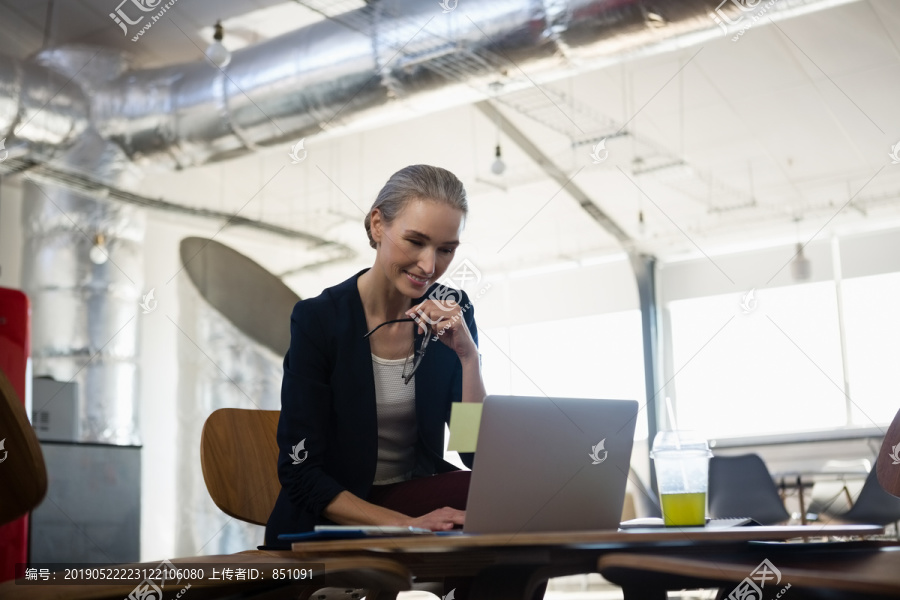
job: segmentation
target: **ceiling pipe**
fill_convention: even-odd
[[[147,70],[125,71],[103,50],[82,51],[62,59],[63,50],[42,52],[36,64],[0,58],[0,139],[8,136],[7,147],[23,141],[34,151],[49,159],[56,149],[68,146],[90,123],[105,138],[116,143],[132,161],[146,160],[179,168],[222,160],[345,125],[352,118],[383,107],[398,96],[407,98],[423,92],[474,81],[480,77],[521,79],[518,66],[529,64],[529,77],[550,78],[578,70],[594,69],[641,54],[676,49],[734,32],[747,17],[734,0],[617,0],[500,0],[478,3],[442,15],[439,4],[414,0],[381,0],[233,53],[232,62],[223,70],[206,60]],[[778,0],[764,15],[775,20],[856,0]],[[84,70],[111,74],[82,92],[77,84]]]
[[[138,304],[143,291],[145,222],[143,212],[135,207],[98,198],[50,183],[38,183],[28,177],[23,186],[22,227],[25,239],[22,254],[22,287],[32,301],[32,349],[35,376],[50,376],[57,380],[78,383],[74,409],[76,441],[120,445],[140,445],[138,375],[141,312]],[[96,172],[107,181],[133,186],[133,168],[117,146],[88,132],[67,152],[59,154],[58,161]],[[54,403],[63,401],[62,396],[55,396],[37,409],[57,414]]]
[[[442,14],[439,4],[414,0],[379,0],[366,6],[233,53],[232,62],[223,70],[206,61],[126,74],[97,93],[93,106],[99,130],[134,158],[166,161],[179,168],[237,156],[270,145],[289,142],[346,124],[350,118],[382,107],[393,100],[469,81],[480,76],[500,77],[503,70],[514,78],[520,76],[517,65],[530,64],[546,74],[578,62],[591,69],[597,59],[672,40],[702,32],[711,36],[722,35],[710,14],[717,4],[712,0],[568,0],[500,0],[467,4],[465,9]],[[721,8],[729,15],[739,10],[729,2]]]

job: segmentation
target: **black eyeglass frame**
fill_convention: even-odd
[[[373,333],[383,326],[395,323],[409,322],[416,323],[416,327],[414,331],[413,344],[412,366],[410,368],[410,360],[408,355],[401,375],[406,386],[408,384],[421,364],[431,336],[430,332],[426,333],[421,333],[416,318],[404,318],[399,319],[390,320],[380,324],[365,334],[363,339],[368,339]],[[419,334],[423,337],[417,348],[416,339]]]

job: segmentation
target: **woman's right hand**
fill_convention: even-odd
[[[419,517],[410,519],[409,525],[413,527],[417,527],[434,531],[444,531],[453,529],[455,525],[463,525],[465,520],[465,511],[463,511],[449,507],[443,507]]]

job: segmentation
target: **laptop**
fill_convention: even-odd
[[[464,533],[505,533],[617,529],[620,521],[631,457],[638,405],[635,400],[613,400],[511,396],[489,396],[485,398],[468,496]]]

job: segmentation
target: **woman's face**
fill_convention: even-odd
[[[415,199],[410,200],[391,223],[385,223],[379,210],[373,211],[371,227],[373,239],[378,243],[376,265],[401,293],[411,298],[421,297],[427,290],[429,286],[442,276],[453,259],[463,227],[463,214],[460,210],[436,201]]]

